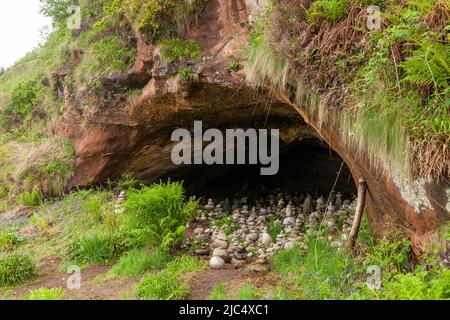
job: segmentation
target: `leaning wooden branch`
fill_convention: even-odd
[[[356,241],[359,231],[364,210],[365,204],[366,191],[367,187],[365,178],[360,178],[359,182],[358,193],[358,200],[355,215],[351,232],[349,238],[348,242],[348,246],[353,249],[355,246]]]

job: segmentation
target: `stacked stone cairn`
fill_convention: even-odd
[[[257,200],[250,207],[248,197],[218,200],[209,199],[206,204],[199,206],[196,224],[202,226],[195,228],[193,236],[185,240],[185,246],[193,248],[194,254],[202,256],[210,256],[210,268],[215,269],[224,269],[228,263],[237,268],[245,267],[256,272],[269,271],[269,258],[281,250],[288,250],[297,245],[303,250],[307,250],[306,239],[308,235],[329,240],[335,247],[343,247],[351,230],[356,202],[353,196],[353,200],[343,199],[342,193],[332,194],[327,198],[319,197],[315,199],[310,195],[301,195],[279,192]],[[223,225],[216,224],[219,221],[224,221],[223,217],[229,217]],[[324,238],[323,230],[327,230],[328,237]],[[279,233],[274,235],[274,229]]]

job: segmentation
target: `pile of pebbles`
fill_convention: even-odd
[[[323,233],[319,231],[325,228],[329,231],[326,240],[330,241],[333,246],[340,247],[344,246],[350,232],[356,205],[356,196],[351,199],[343,199],[342,194],[333,192],[326,200],[323,196],[314,199],[311,195],[298,195],[285,192],[276,192],[251,203],[247,197],[231,200],[227,199],[219,200],[209,199],[207,203],[199,206],[196,224],[206,227],[197,227],[194,231],[194,235],[186,239],[184,245],[191,248],[196,255],[210,256],[210,268],[215,269],[223,269],[228,262],[236,268],[246,267],[254,271],[269,271],[268,259],[279,251],[285,249],[290,249],[297,245],[303,250],[307,250],[306,239],[310,234],[323,239]]]

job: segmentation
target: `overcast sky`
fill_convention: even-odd
[[[39,12],[39,0],[0,0],[0,67],[8,67],[14,64],[18,60],[38,45],[41,39],[40,34],[40,30],[45,26],[50,26],[51,22],[49,18],[43,17]]]

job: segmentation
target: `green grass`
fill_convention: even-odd
[[[0,255],[0,286],[4,286],[19,285],[31,280],[36,276],[37,268],[32,259],[29,255],[14,253],[4,253]]]
[[[281,223],[277,222],[277,221],[274,217],[273,219],[269,219],[267,223],[268,232],[272,238],[272,239],[276,239],[277,236],[283,231],[283,227]]]
[[[230,297],[227,289],[224,284],[225,283],[220,283],[213,287],[211,294],[208,298],[210,300],[230,300]]]
[[[148,187],[143,187],[140,189],[130,189],[128,192],[128,198],[124,203],[128,219],[126,223],[129,230],[133,232],[138,233],[150,244],[154,246],[160,246],[164,248],[168,248],[180,243],[184,236],[186,229],[186,224],[196,215],[197,202],[184,203],[185,198],[182,183],[168,182],[167,184],[163,183],[158,184]]]
[[[382,298],[389,300],[435,300],[450,299],[450,270],[446,269],[441,269],[433,272],[420,270],[413,273],[403,274],[398,274],[390,281],[385,284]]]
[[[62,65],[63,61],[61,54],[62,49],[70,40],[70,35],[66,28],[59,29],[52,33],[46,42],[41,46],[29,53],[6,71],[3,75],[0,76],[0,95],[3,93],[10,93],[19,84],[45,75],[55,70]]]
[[[130,68],[135,54],[136,50],[127,43],[123,43],[123,39],[118,36],[114,35],[104,37],[100,40],[93,41],[92,39],[95,35],[95,30],[90,34],[85,34],[80,43],[84,46],[85,53],[81,62],[77,67],[75,72],[75,76],[79,85],[89,83],[97,77],[115,72],[123,72]],[[124,59],[128,56],[128,62]]]
[[[297,286],[299,289],[293,291],[296,295],[300,289],[303,300],[304,299],[320,300],[325,299],[344,299],[354,290],[351,269],[353,261],[345,253],[339,252],[324,241],[311,238],[307,241],[309,250],[305,253],[297,246],[290,250],[278,252],[273,259],[276,271],[282,275],[293,285]]]
[[[156,248],[149,253],[146,249],[134,249],[124,254],[119,260],[115,266],[111,269],[111,273],[116,276],[120,276],[131,277],[140,275],[146,272],[151,271],[160,270],[164,268],[170,260],[170,254],[165,250],[160,249]]]
[[[41,300],[39,301],[48,300],[63,300],[64,298],[64,293],[62,289],[63,288],[57,288],[49,289],[45,288],[41,288],[32,291],[22,299],[27,300]]]
[[[239,226],[234,222],[230,216],[226,215],[221,218],[213,221],[211,223],[212,226],[215,226],[223,229],[226,235],[230,235],[231,234],[239,228]],[[223,227],[226,226],[228,227]]]
[[[18,203],[25,206],[32,208],[39,207],[42,203],[42,198],[38,190],[34,188],[31,192],[27,191],[22,192],[18,197]]]
[[[189,256],[182,256],[177,258],[168,265],[166,269],[158,273],[145,275],[136,287],[136,297],[141,300],[162,300],[185,299],[189,297],[190,293],[189,285],[190,281],[190,274],[206,269],[207,265],[205,262]]]
[[[257,300],[261,298],[257,291],[257,287],[256,289],[252,284],[248,282],[237,292],[236,297],[237,300]]]
[[[76,240],[70,245],[69,254],[68,256],[70,260],[83,265],[92,264],[109,264],[116,261],[123,253],[130,249],[130,241],[124,235],[119,233],[112,234],[101,232],[88,235],[84,235],[80,239]]]
[[[15,230],[4,228],[0,233],[0,252],[5,251],[10,251],[15,248],[22,244],[26,241],[26,237],[22,236],[15,231]]]
[[[74,172],[73,166],[74,148],[71,141],[57,137],[49,139],[44,139],[33,142],[33,147],[29,147],[28,151],[22,151],[13,176],[16,187],[16,192],[26,191],[31,192],[31,196],[37,199],[35,192],[37,192],[42,196],[60,196],[66,191],[67,185]]]
[[[200,56],[202,49],[200,45],[194,40],[189,40],[185,41],[178,39],[170,39],[168,40],[162,40],[158,42],[158,46],[160,47],[162,56],[165,64],[168,64],[172,62],[177,61],[184,59],[196,60]]]
[[[179,274],[164,271],[159,273],[144,276],[136,288],[136,297],[141,300],[166,300],[185,299],[189,297],[190,292],[188,284],[185,282],[180,280]]]
[[[278,90],[284,91],[288,78],[289,66],[288,62],[284,59],[276,56],[266,41],[264,34],[256,34],[252,36],[249,51],[247,62],[245,66],[245,71],[248,82],[253,85],[260,86],[266,83],[269,83]]]

